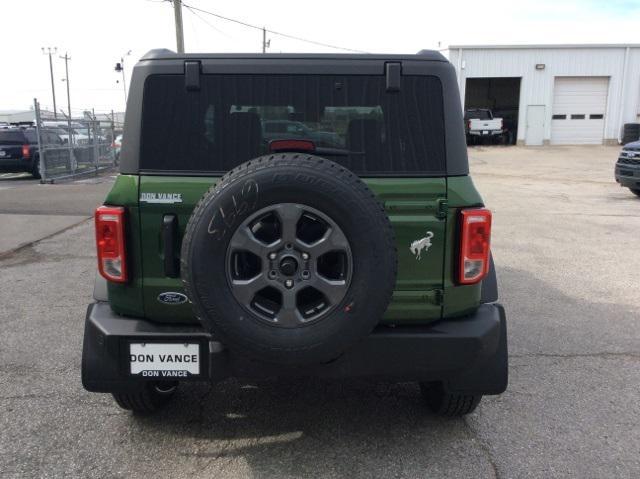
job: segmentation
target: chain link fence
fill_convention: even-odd
[[[117,119],[115,114],[96,114],[91,111],[86,111],[80,116],[71,116],[57,115],[40,109],[39,102],[35,99],[34,103],[39,156],[39,172],[42,182],[49,182],[86,175],[95,174],[102,170],[112,169],[118,164],[123,125]]]

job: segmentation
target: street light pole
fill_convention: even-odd
[[[51,86],[52,90],[53,103],[54,119],[57,119],[57,112],[55,92],[55,84],[52,63],[52,54],[55,54],[57,51],[57,47],[47,47],[46,53],[44,47],[42,47],[43,54],[48,54],[49,59],[50,71]]]
[[[124,97],[125,103],[125,107],[126,109],[127,97],[127,93],[126,80],[124,64],[124,57],[121,57],[122,69],[121,73],[122,73]]]
[[[128,52],[121,57],[121,61],[120,63],[116,63],[115,67],[115,71],[117,72],[121,72],[122,76],[125,105],[126,109],[127,97],[126,77],[125,72],[125,57],[131,55],[131,50],[128,51]]]
[[[182,9],[182,4],[181,0],[173,0],[174,11],[175,23],[176,36],[177,46],[177,53],[184,53],[184,39],[183,32]]]

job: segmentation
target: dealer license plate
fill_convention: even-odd
[[[177,378],[194,376],[200,374],[200,351],[199,344],[195,343],[130,343],[129,359],[130,369],[130,374],[144,377],[161,378]]]

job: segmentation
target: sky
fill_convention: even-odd
[[[186,52],[261,52],[262,32],[203,13],[200,9],[283,33],[341,47],[373,53],[414,53],[422,49],[446,49],[448,45],[472,44],[607,43],[640,43],[640,0],[498,0],[430,1],[396,0],[392,2],[331,0],[311,1],[295,0],[183,0],[183,18]],[[36,97],[44,109],[53,107],[48,57],[42,53],[42,47],[57,47],[53,65],[57,107],[67,110],[67,102],[64,61],[58,57],[68,52],[71,107],[74,113],[93,108],[96,112],[121,111],[125,108],[122,75],[114,71],[115,63],[124,57],[127,86],[131,68],[142,55],[152,48],[177,49],[172,4],[165,0],[0,0],[0,17],[2,21],[0,92],[0,110],[28,110]],[[270,52],[340,52],[342,51],[269,34]]]

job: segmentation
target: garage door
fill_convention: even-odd
[[[601,144],[603,140],[604,126],[609,77],[555,77],[553,109],[551,125],[551,144]]]

